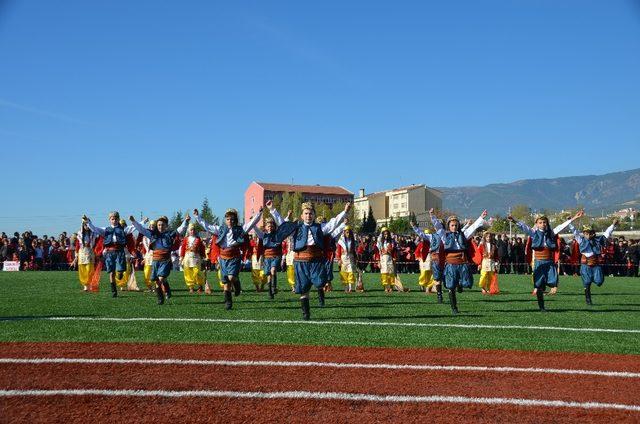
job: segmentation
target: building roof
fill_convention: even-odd
[[[274,183],[256,182],[255,183],[267,191],[282,192],[299,192],[313,194],[343,195],[352,197],[353,193],[343,187],[337,186],[304,185],[298,185]]]
[[[411,190],[417,188],[425,188],[425,187],[430,190],[432,190],[436,192],[442,193],[442,191],[436,189],[425,185],[423,184],[412,184],[412,185],[380,191],[367,194],[364,195],[365,198],[378,195],[396,192],[407,190]]]

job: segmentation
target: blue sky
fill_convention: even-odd
[[[355,192],[361,187],[371,191],[413,183],[441,186],[478,185],[528,178],[606,173],[640,166],[640,2],[628,0],[596,1],[464,1],[446,2],[298,1],[170,2],[0,1],[0,135],[4,181],[0,231],[32,229],[40,233],[74,229],[85,211],[101,223],[110,209],[153,216],[198,206],[206,195],[218,213],[231,206],[241,208],[243,192],[252,180],[341,185]]]

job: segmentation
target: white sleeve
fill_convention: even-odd
[[[198,223],[207,231],[213,234],[219,233],[218,232],[220,227],[218,225],[210,224],[206,223],[206,222],[200,215],[196,215],[195,218]]]
[[[281,225],[284,221],[284,220],[276,208],[274,208],[271,209],[269,209],[269,211],[271,214],[277,226]]]
[[[327,222],[328,223],[321,224],[321,226],[323,233],[328,234],[332,233],[335,228],[342,223],[346,215],[346,213],[343,209],[343,211],[338,214],[338,215]]]
[[[252,228],[256,226],[262,215],[261,211],[252,217],[250,221],[244,224],[243,229],[245,232],[249,232]]]
[[[569,224],[569,228],[572,232],[574,236],[574,239],[579,243],[581,243],[583,238],[578,229],[573,226],[573,224]]]
[[[474,223],[470,225],[467,229],[463,231],[463,233],[468,240],[475,232],[484,222],[484,218],[481,216],[479,217],[478,217]]]
[[[605,231],[603,235],[606,239],[610,238],[614,230],[615,225],[613,224],[611,224]]]
[[[186,231],[187,227],[187,220],[185,219],[177,229],[176,231],[179,235],[183,236]]]
[[[569,219],[556,227],[553,229],[553,233],[557,235],[558,234],[563,230],[570,224],[572,223],[573,219]]]
[[[344,229],[346,226],[346,225],[343,221],[338,227],[331,232],[331,237],[334,238],[334,239],[339,237],[344,230]]]
[[[257,237],[261,240],[264,238],[264,233],[260,228],[256,226],[253,229]]]
[[[133,221],[133,225],[138,232],[149,238],[151,238],[152,234],[149,230],[142,225],[136,221]]]
[[[89,220],[88,219],[87,224],[88,226],[91,231],[98,234],[102,236],[104,236],[105,232],[105,228],[101,227],[97,227],[93,225],[93,223]]]
[[[520,220],[516,221],[516,225],[526,234],[530,236],[533,236],[535,233],[536,232],[527,225],[527,224],[522,221],[518,221]]]
[[[130,226],[126,226],[124,230],[125,234],[132,234],[135,230],[135,226],[133,225],[128,225]]]

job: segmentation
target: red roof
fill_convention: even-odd
[[[342,187],[336,186],[305,185],[297,185],[273,183],[256,182],[256,184],[268,191],[279,192],[298,192],[312,194],[342,195],[347,196],[351,196],[354,194]]]

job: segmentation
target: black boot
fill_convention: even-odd
[[[240,295],[242,290],[241,288],[241,284],[239,279],[235,279],[233,283],[234,293],[235,296],[239,296]]]
[[[537,288],[536,293],[537,300],[539,308],[541,312],[547,312],[544,305],[544,289],[542,288]]]
[[[232,304],[233,300],[232,299],[232,295],[230,291],[224,291],[225,307],[226,310],[231,310],[232,308]]]
[[[171,298],[171,289],[167,281],[166,280],[163,284],[164,289],[167,300]]]
[[[268,285],[269,293],[269,297],[270,299],[274,299],[275,289],[274,290],[273,278],[271,275],[269,278]]]
[[[437,302],[438,304],[442,304],[443,302],[443,296],[442,287],[442,283],[441,283],[436,286],[437,296]]]
[[[112,295],[113,298],[116,298],[118,295],[116,284],[117,283],[111,283],[111,287]]]
[[[157,304],[159,305],[163,305],[165,300],[163,291],[161,286],[160,285],[156,285],[156,289],[155,290],[157,297]]]
[[[451,309],[453,315],[457,315],[459,312],[457,307],[456,290],[454,289],[450,289],[449,291],[448,289]]]
[[[319,305],[320,307],[324,307],[325,305],[325,295],[324,288],[319,288],[318,291],[319,301]]]
[[[591,293],[590,286],[586,288],[585,289],[585,294],[586,304],[590,306],[592,305]]]
[[[310,307],[309,298],[307,297],[301,299],[302,316],[303,320],[309,320],[310,318]]]

